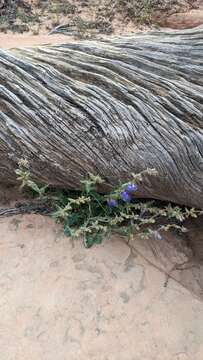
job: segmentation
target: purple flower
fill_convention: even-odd
[[[130,202],[131,201],[131,197],[127,191],[122,191],[120,194],[120,198],[125,202]]]
[[[158,231],[154,231],[153,234],[154,234],[154,238],[157,240],[162,240],[162,236],[161,235]]]
[[[107,204],[109,208],[113,208],[117,206],[117,201],[114,199],[107,199]]]
[[[129,183],[125,188],[125,191],[129,193],[132,193],[138,190],[138,186],[137,185],[133,183]]]

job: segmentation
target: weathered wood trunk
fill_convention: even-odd
[[[159,177],[149,177],[145,179],[138,195],[167,200],[203,208],[203,26],[192,30],[138,34],[131,37],[113,39],[105,42],[87,41],[51,47],[46,47],[0,51],[0,183],[16,183],[14,171],[18,159],[25,158],[29,160],[33,175],[39,180],[57,186],[72,188],[78,187],[80,179],[89,172],[99,174],[105,179],[107,184],[116,184],[120,180],[129,179],[132,172],[138,172],[148,167],[157,169]]]

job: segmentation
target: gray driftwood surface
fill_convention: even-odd
[[[138,195],[148,197],[173,201],[182,204],[203,207],[203,26],[192,30],[169,32],[140,33],[129,37],[112,39],[107,41],[85,41],[56,46],[0,51],[0,182],[8,184],[16,183],[14,171],[18,159],[25,158],[29,160],[32,172],[36,179],[57,186],[77,189],[80,179],[89,172],[102,175],[107,184],[117,184],[120,180],[129,179],[132,172],[138,172],[147,168],[155,168],[159,173],[158,177],[145,178]]]

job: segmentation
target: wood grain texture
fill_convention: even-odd
[[[102,175],[107,184],[115,184],[130,177],[131,172],[138,172],[148,167],[156,169],[159,174],[157,178],[151,177],[145,178],[138,195],[172,201],[192,206],[203,207],[203,26],[190,30],[166,32],[139,33],[129,37],[100,41],[86,41],[55,46],[0,51],[0,182],[5,183],[16,183],[14,169],[18,160],[26,157],[29,161],[33,175],[39,180],[60,187],[77,188],[81,178],[89,172]]]

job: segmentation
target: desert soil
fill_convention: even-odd
[[[123,239],[116,237],[105,241],[102,245],[86,250],[79,241],[72,242],[63,236],[60,226],[54,224],[52,219],[38,215],[25,215],[0,220],[1,231],[0,238],[1,259],[0,264],[0,336],[1,360],[153,360],[203,360],[203,303],[200,295],[190,290],[188,284],[195,280],[195,273],[192,273],[192,264],[181,271],[170,271],[174,279],[166,277],[165,270],[173,269],[178,260],[180,266],[188,260],[184,252],[178,251],[171,244],[178,239],[165,239],[163,243],[156,246],[161,255],[156,261],[156,256],[150,245],[145,244],[137,239],[129,247]],[[167,246],[167,255],[161,251]]]
[[[128,244],[124,238],[115,236],[88,250],[84,248],[81,241],[72,241],[63,235],[62,227],[48,216],[34,215],[18,215],[0,219],[0,248],[1,252],[0,269],[0,337],[1,360],[148,360],[202,360],[203,346],[203,218],[187,223],[188,233],[181,237],[172,233],[165,235],[162,240],[152,239],[144,240],[137,237]],[[13,205],[19,198],[19,193],[9,190],[8,196],[2,188],[0,208]]]
[[[203,218],[186,224],[190,232],[181,237],[171,233],[164,236],[162,240],[142,240],[137,237],[128,244],[125,239],[115,236],[110,240],[105,239],[102,245],[95,246],[88,250],[84,248],[81,241],[72,241],[63,235],[62,227],[56,224],[50,217],[38,215],[18,215],[0,219],[0,338],[1,360],[147,360],[202,360],[203,348]],[[0,192],[0,208],[12,207],[20,197],[19,193],[10,189],[8,193],[3,188]],[[20,202],[26,201],[24,196]]]
[[[10,21],[7,13],[1,9],[1,2],[6,4],[6,1],[0,0],[0,48],[9,49],[15,47],[25,47],[52,44],[58,44],[83,38],[100,38],[108,36],[127,34],[139,31],[147,31],[154,28],[162,28],[179,29],[190,28],[203,24],[203,0],[177,0],[171,1],[165,0],[161,1],[155,0],[151,0],[152,5],[143,7],[140,0],[125,1],[116,0],[112,1],[106,0],[101,0],[98,5],[97,1],[91,0],[87,1],[83,0],[58,1],[48,0],[41,1],[37,0],[31,0],[19,1],[19,5],[16,17]],[[76,34],[75,36],[66,36],[62,34],[49,35],[50,31],[57,26],[64,24],[68,24],[74,27]],[[89,23],[94,23],[99,30],[99,34],[95,34],[88,29]],[[151,1],[145,1],[146,5]],[[28,4],[30,8],[23,5]],[[109,28],[109,32],[105,31]]]

